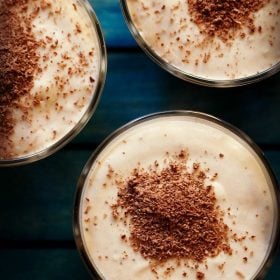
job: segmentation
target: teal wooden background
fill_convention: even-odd
[[[117,0],[92,0],[91,3],[94,8],[103,28],[108,50],[108,75],[102,98],[96,112],[84,130],[68,145],[53,156],[28,166],[5,169],[0,169],[0,279],[90,279],[88,274],[75,248],[72,232],[72,210],[76,183],[83,166],[93,151],[103,139],[121,125],[137,117],[158,111],[177,109],[188,109],[201,111],[215,115],[235,125],[244,131],[260,145],[272,166],[278,178],[280,179],[280,74],[257,84],[235,89],[209,89],[184,82],[170,75],[153,63],[137,46],[126,26]],[[269,280],[280,279],[280,255],[279,253],[266,279]]]

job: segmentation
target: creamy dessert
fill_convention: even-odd
[[[275,229],[278,217],[274,187],[267,170],[255,151],[243,140],[233,132],[209,118],[196,114],[159,115],[136,123],[116,135],[107,142],[91,161],[86,175],[80,186],[82,190],[79,198],[77,218],[83,250],[101,278],[106,280],[157,279],[254,279],[266,261],[275,237]]]
[[[246,78],[267,70],[280,62],[280,24],[279,20],[280,10],[280,1],[276,0],[223,1],[177,0],[152,1],[148,0],[124,0],[128,13],[128,17],[147,46],[161,59],[183,73],[210,80],[228,80]]]
[[[7,160],[30,156],[43,151],[60,141],[64,141],[81,129],[89,117],[98,98],[100,87],[100,73],[103,66],[100,58],[102,54],[100,39],[95,24],[85,1],[73,0],[69,1],[53,0],[0,0],[0,7],[1,12],[0,17],[0,160]]]

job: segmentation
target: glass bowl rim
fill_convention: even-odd
[[[89,121],[93,115],[99,103],[103,90],[105,84],[107,69],[107,54],[105,41],[102,29],[98,19],[91,5],[88,0],[78,0],[87,13],[94,29],[97,40],[100,57],[99,65],[98,78],[95,88],[92,92],[92,97],[88,105],[86,110],[80,119],[71,130],[70,130],[61,138],[57,141],[43,149],[36,152],[21,156],[13,158],[7,159],[0,159],[0,168],[3,167],[22,166],[33,162],[38,161],[49,156],[53,154],[62,148],[72,140],[79,134]]]
[[[104,280],[94,263],[92,263],[85,247],[80,226],[80,207],[85,183],[93,164],[98,157],[107,146],[109,144],[117,137],[131,128],[144,122],[163,117],[182,116],[188,116],[202,119],[211,122],[224,128],[232,133],[243,141],[244,141],[263,165],[268,177],[271,181],[271,194],[276,204],[275,207],[276,211],[273,223],[273,227],[270,246],[264,260],[254,276],[253,280],[259,280],[263,279],[272,264],[277,253],[280,242],[280,216],[279,212],[280,208],[280,193],[278,181],[269,163],[264,154],[257,144],[246,134],[238,128],[223,120],[206,113],[188,110],[174,110],[170,111],[165,111],[149,114],[135,119],[127,123],[114,131],[108,136],[101,143],[93,152],[84,167],[78,180],[74,201],[73,214],[73,232],[75,243],[79,253],[89,272],[96,279]]]

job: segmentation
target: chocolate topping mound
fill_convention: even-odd
[[[135,251],[141,253],[144,258],[148,258],[159,262],[163,262],[171,258],[185,258],[197,262],[201,262],[208,257],[212,257],[217,255],[223,251],[231,255],[231,250],[228,244],[228,226],[224,224],[222,212],[217,204],[213,187],[205,184],[206,174],[201,169],[198,163],[193,165],[193,172],[189,172],[186,167],[187,159],[186,151],[182,151],[180,154],[168,159],[164,167],[160,168],[157,162],[152,167],[147,170],[139,167],[132,172],[130,177],[123,182],[119,183],[118,199],[116,203],[112,206],[114,218],[119,219],[129,224],[130,232],[129,242]]]
[[[202,33],[211,36],[216,36],[220,37],[224,41],[226,41],[233,38],[237,30],[247,27],[251,33],[255,32],[256,28],[254,24],[254,14],[271,0],[188,0],[189,11],[191,15],[193,22],[198,25]]]
[[[29,93],[33,85],[33,81],[34,73],[37,68],[38,60],[37,52],[38,45],[32,33],[31,20],[26,14],[28,0],[7,0],[3,1],[0,1],[0,158],[8,156],[7,144],[9,143],[9,135],[13,132],[14,124],[14,120],[11,112],[11,108],[16,105],[19,98]]]

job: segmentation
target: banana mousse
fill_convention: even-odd
[[[178,70],[186,74],[209,80],[230,80],[251,77],[269,69],[280,62],[280,0],[241,0],[237,1],[225,0],[158,0],[154,1],[146,0],[126,0],[129,16],[142,38],[151,50],[165,62],[172,65]]]
[[[93,102],[96,98],[96,89],[99,78],[100,66],[100,43],[94,24],[83,1],[73,0],[68,1],[58,0],[0,0],[0,136],[0,160],[11,160],[32,155],[43,151],[72,134],[78,125],[85,122],[86,113],[91,109]]]
[[[179,115],[160,115],[135,124],[124,130],[109,141],[94,158],[84,182],[79,204],[79,224],[82,243],[87,256],[101,278],[106,280],[155,279],[254,279],[266,261],[273,243],[277,213],[273,184],[264,165],[254,150],[243,140],[227,128],[206,118],[195,115],[177,114]]]

